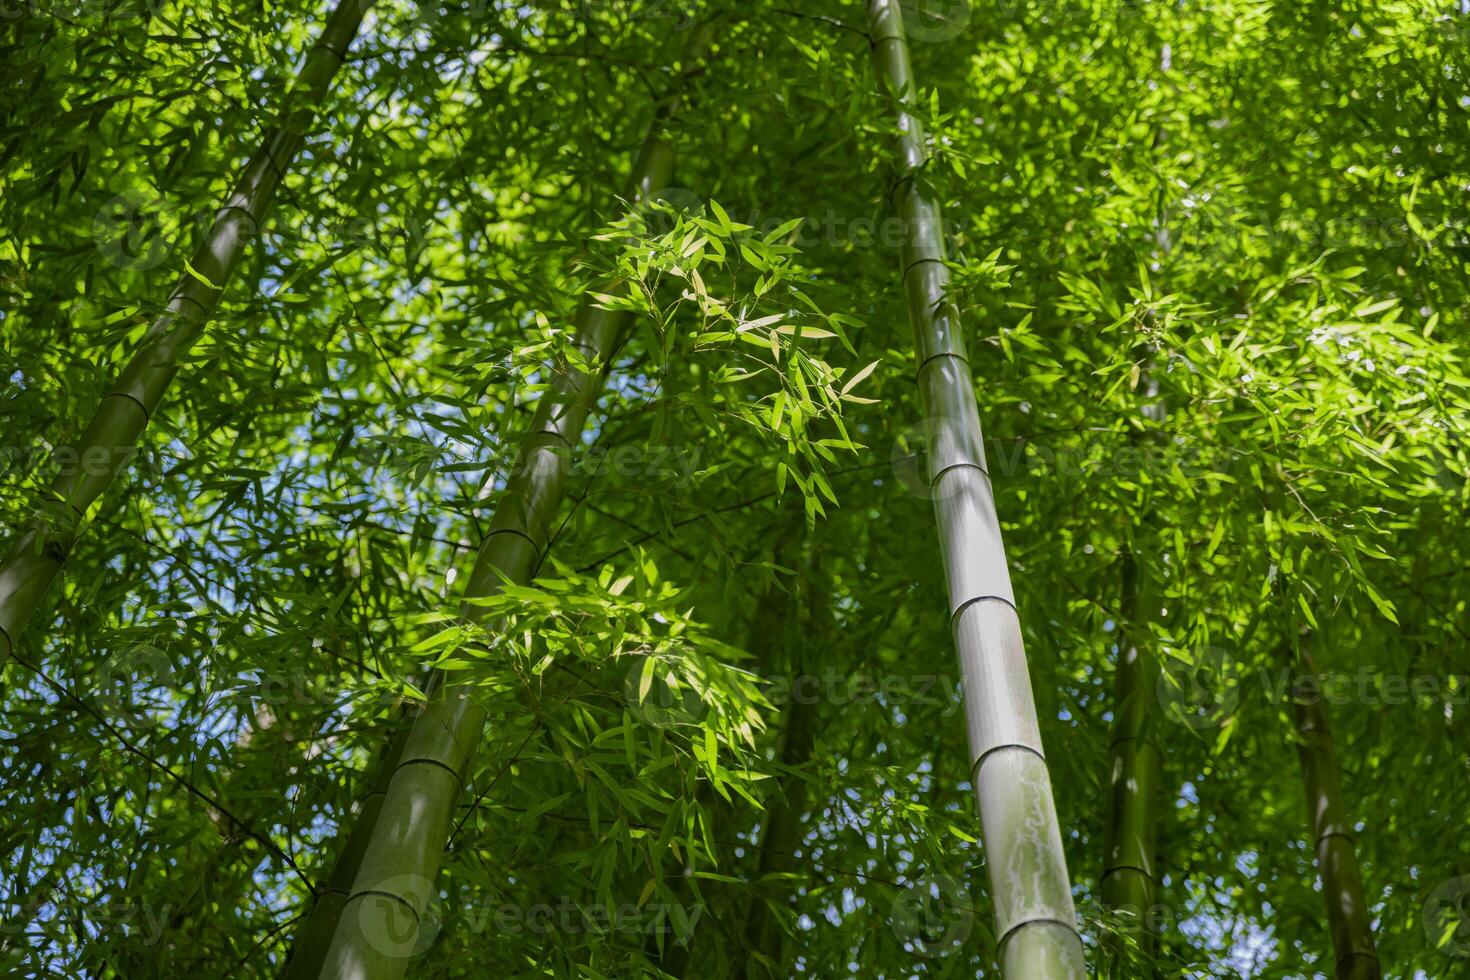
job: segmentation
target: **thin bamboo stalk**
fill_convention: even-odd
[[[1124,625],[1116,669],[1109,802],[1101,892],[1104,905],[1135,917],[1126,930],[1145,953],[1152,953],[1154,933],[1147,927],[1157,891],[1156,859],[1158,826],[1156,802],[1162,782],[1162,754],[1156,736],[1152,707],[1157,688],[1157,664],[1149,644],[1146,621],[1157,606],[1147,599],[1146,578],[1131,549],[1125,556],[1123,579],[1123,605],[1132,621]]]
[[[819,626],[831,630],[831,613],[820,574],[820,555],[813,543],[800,571],[796,595],[780,592],[763,606],[769,611],[770,626],[763,634],[786,648],[785,668],[792,680],[781,744],[781,765],[786,771],[767,798],[753,890],[745,915],[745,946],[751,954],[745,963],[746,980],[771,980],[789,975],[788,936],[771,903],[788,901],[794,886],[784,876],[794,871],[803,835],[800,816],[806,806],[807,783],[795,770],[806,765],[816,744],[817,706],[812,699],[798,695],[801,677],[811,668],[806,654]],[[798,628],[784,634],[794,620]]]
[[[1159,675],[1148,624],[1161,610],[1151,594],[1150,581],[1132,542],[1126,546],[1123,569],[1121,642],[1115,669],[1114,716],[1110,749],[1110,791],[1104,847],[1105,861],[1099,887],[1104,905],[1133,917],[1123,928],[1145,956],[1153,957],[1158,941],[1153,911],[1158,891],[1159,797],[1163,790],[1163,756],[1154,721]],[[1145,391],[1149,398],[1141,413],[1145,419],[1162,423],[1166,414],[1155,379],[1146,376]],[[1168,209],[1160,204],[1158,250],[1164,258],[1171,252]],[[1167,136],[1161,126],[1154,133],[1154,149],[1162,147]],[[1140,363],[1149,358],[1150,346],[1144,343],[1135,350]],[[1130,433],[1129,443],[1134,446],[1141,438],[1136,430]],[[1148,526],[1151,517],[1146,510],[1138,526]],[[1167,72],[1169,64],[1161,55],[1161,69]]]
[[[796,650],[787,634],[794,617],[796,590],[810,583],[803,565],[789,587],[774,580],[756,594],[754,611],[745,621],[740,645],[755,655],[756,673],[769,679],[782,673],[795,685],[803,670],[799,656],[782,661],[783,655]],[[670,943],[667,936],[654,935],[646,945],[650,960],[666,974],[676,977],[689,976],[698,933]],[[736,815],[730,802],[721,800],[708,781],[701,783],[696,794],[696,804],[709,812],[714,823],[713,837],[718,841],[733,838]],[[789,767],[803,763],[807,753],[799,750],[792,739],[807,740],[796,730],[809,724],[796,718],[796,709],[809,714],[812,707],[794,698],[786,712],[781,747],[782,763]],[[805,525],[799,510],[774,526],[775,547],[769,561],[776,566],[788,566],[792,549],[801,541]],[[783,820],[775,812],[788,806],[789,794],[800,792],[801,786],[788,790],[789,777],[783,777],[763,813],[767,829],[758,858],[757,878],[771,872],[764,855],[774,823]],[[744,910],[728,917],[733,926],[732,936],[738,943],[748,935],[747,921],[755,914],[752,906],[763,900],[753,895]],[[672,883],[680,902],[694,900],[687,875],[691,867],[686,855],[684,872]],[[758,963],[759,956],[751,954],[746,973],[763,969]],[[748,947],[754,954],[767,954],[772,944]]]
[[[1010,580],[984,453],[974,385],[955,307],[945,297],[948,281],[940,207],[917,179],[928,158],[924,126],[911,107],[918,96],[898,0],[868,0],[869,33],[881,90],[897,102],[901,171],[892,193],[892,204],[906,226],[903,275],[918,354],[918,384],[927,420],[930,480],[949,592],[952,627],[961,665],[973,773],[997,923],[997,956],[1004,975],[1029,980],[1080,980],[1084,975],[1083,952]]]
[[[216,213],[212,227],[188,264],[197,275],[185,271],[127,366],[103,398],[75,448],[81,464],[58,476],[38,503],[36,523],[16,540],[0,569],[0,666],[8,660],[22,631],[62,569],[88,511],[130,459],[188,352],[199,340],[251,238],[258,233],[289,165],[299,150],[372,0],[339,0],[289,92],[281,121],[265,138]]]
[[[471,688],[448,681],[435,684],[427,704],[412,726],[360,864],[360,868],[318,976],[374,980],[402,977],[414,947],[420,916],[428,905],[453,819],[487,715]],[[496,595],[503,581],[528,582],[546,554],[563,494],[564,454],[575,447],[630,316],[625,312],[599,309],[585,299],[576,319],[573,341],[590,371],[563,364],[546,396],[542,398],[466,585],[465,599]],[[677,96],[661,107],[631,171],[625,197],[640,202],[667,186],[673,170],[674,152],[663,130],[663,118],[677,106]],[[465,622],[479,623],[484,613],[468,603],[460,610]],[[695,29],[685,58],[706,41],[709,32]]]
[[[1336,980],[1381,980],[1382,975],[1354,843],[1353,828],[1344,802],[1339,770],[1319,686],[1314,683],[1318,673],[1304,644],[1299,654],[1305,673],[1293,686],[1293,714],[1306,795],[1309,820],[1335,956]]]
[[[306,922],[297,933],[291,955],[283,975],[284,980],[306,980],[319,974],[326,954],[382,811],[389,785],[408,741],[409,728],[401,726],[377,760],[367,794],[360,800],[357,812],[330,873],[316,895]]]
[[[746,977],[755,980],[785,976],[791,961],[783,954],[789,937],[767,900],[786,900],[794,889],[790,881],[782,880],[773,888],[769,879],[794,872],[797,862],[793,855],[801,846],[803,831],[800,819],[807,788],[800,777],[784,777],[765,814],[766,827],[761,839],[756,879],[757,886],[769,892],[768,896],[754,895],[748,909],[744,933],[748,951],[758,954],[747,961]],[[790,708],[780,759],[784,768],[799,768],[809,761],[815,740],[816,708],[812,704],[794,703]]]

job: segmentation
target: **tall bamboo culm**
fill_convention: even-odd
[[[1157,797],[1162,784],[1162,757],[1155,730],[1154,709],[1158,680],[1157,664],[1150,646],[1147,622],[1157,611],[1157,603],[1149,602],[1145,576],[1131,548],[1125,555],[1122,590],[1124,615],[1129,619],[1122,630],[1116,666],[1113,727],[1110,749],[1110,790],[1105,841],[1104,870],[1099,884],[1104,905],[1132,916],[1125,927],[1145,954],[1152,954],[1154,933],[1148,926],[1157,891],[1156,860],[1158,825]]]
[[[1158,937],[1153,912],[1158,890],[1157,852],[1162,815],[1163,757],[1156,723],[1159,673],[1149,624],[1162,612],[1139,549],[1130,540],[1124,549],[1120,617],[1122,624],[1115,674],[1113,722],[1109,751],[1109,792],[1100,893],[1104,906],[1129,915],[1122,928],[1145,956],[1154,956]],[[1144,425],[1163,422],[1166,416],[1157,381],[1145,372],[1143,390],[1147,399],[1140,412]],[[1168,209],[1161,203],[1158,218],[1157,246],[1161,259],[1171,252]],[[1130,448],[1149,437],[1149,428],[1129,431]],[[1147,343],[1135,348],[1136,363],[1145,363],[1153,352]],[[1135,526],[1148,527],[1155,519],[1149,508],[1143,507]],[[1154,150],[1163,147],[1167,136],[1162,126],[1154,131]],[[1160,68],[1167,73],[1171,62],[1161,54]]]
[[[791,697],[786,707],[784,729],[777,756],[783,771],[766,795],[760,820],[763,825],[749,899],[744,916],[745,980],[777,980],[791,975],[790,937],[776,907],[788,907],[796,887],[792,882],[800,869],[800,852],[805,830],[802,819],[809,795],[808,777],[799,771],[810,762],[820,722],[818,707],[810,698]],[[797,566],[798,576],[789,593],[783,591],[763,602],[760,617],[768,620],[747,646],[753,650],[763,643],[770,644],[765,652],[763,671],[768,677],[779,671],[794,679],[813,674],[809,651],[833,630],[829,586],[822,570],[820,550],[813,541]]]
[[[116,382],[104,396],[76,448],[76,459],[92,461],[56,478],[36,506],[36,524],[18,537],[0,568],[0,666],[9,659],[24,628],[65,564],[86,514],[130,458],[186,355],[201,336],[251,238],[258,233],[285,173],[300,148],[372,0],[340,0],[310,52],[286,100],[280,124],[268,133],[217,212],[211,227],[189,264],[198,276],[185,272]]]
[[[1294,725],[1303,774],[1310,827],[1334,951],[1336,980],[1381,980],[1382,976],[1354,843],[1353,830],[1344,801],[1337,762],[1319,686],[1304,679],[1293,686]],[[1299,655],[1304,678],[1317,678],[1315,667],[1303,636]]]
[[[298,930],[282,980],[310,980],[320,974],[324,959],[360,869],[363,857],[377,825],[389,785],[408,741],[409,730],[405,725],[393,736],[371,768],[367,792],[359,800],[349,829],[337,835],[342,842],[331,871],[318,887],[304,924]]]
[[[298,955],[321,956],[320,977],[386,980],[403,976],[415,945],[418,920],[429,903],[456,807],[477,748],[486,713],[469,688],[440,680],[412,725],[363,853],[356,878],[326,952],[299,950]],[[529,581],[545,555],[562,498],[566,451],[575,447],[629,318],[627,313],[598,309],[585,300],[577,315],[572,342],[592,369],[586,372],[562,364],[551,389],[538,404],[533,423],[483,541],[464,593],[466,600],[495,595],[504,579],[518,583]],[[663,130],[664,118],[677,107],[677,93],[657,109],[653,124],[632,168],[625,197],[640,202],[668,186],[675,157]],[[681,62],[696,56],[711,35],[707,27],[692,30]],[[468,623],[483,619],[478,607],[467,603],[460,612]]]
[[[916,180],[928,157],[923,123],[911,109],[918,97],[898,0],[868,0],[868,25],[880,90],[897,104],[901,164],[891,203],[906,227],[903,277],[918,354],[918,384],[926,417],[930,480],[949,592],[952,629],[961,665],[973,776],[997,922],[997,956],[1004,975],[1015,980],[1081,980],[1085,975],[1083,953],[1019,625],[984,453],[973,381],[956,308],[945,298],[948,282],[940,209]]]

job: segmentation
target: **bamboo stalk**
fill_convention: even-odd
[[[821,555],[817,542],[811,540],[793,578],[793,591],[778,590],[764,602],[752,640],[765,646],[763,658],[767,675],[782,670],[790,678],[784,728],[779,750],[779,763],[785,771],[766,795],[761,820],[764,825],[743,923],[743,939],[749,956],[743,973],[747,980],[770,980],[788,975],[791,959],[787,954],[789,937],[775,908],[788,902],[795,888],[788,876],[799,870],[795,854],[801,847],[804,831],[801,819],[809,798],[807,779],[797,772],[811,760],[820,719],[817,699],[800,696],[801,680],[811,670],[809,651],[822,630],[830,632],[834,624],[827,578],[823,577]],[[785,563],[779,547],[775,556],[777,563]]]
[[[248,244],[259,231],[285,173],[305,137],[372,0],[340,0],[312,48],[286,100],[287,109],[277,127],[268,134],[217,211],[212,226],[189,263],[195,274],[185,271],[132,358],[102,400],[76,447],[76,458],[85,462],[57,476],[38,505],[35,524],[21,535],[0,567],[0,666],[9,659],[23,629],[60,573],[88,512],[135,451],[144,430],[159,407],[184,358],[201,336]]]
[[[751,891],[742,911],[732,913],[730,929],[735,942],[744,942],[748,958],[740,974],[750,980],[783,975],[769,964],[782,965],[786,935],[768,902],[783,898],[792,890],[789,882],[768,882],[792,870],[792,854],[801,840],[800,814],[807,791],[803,779],[789,772],[807,763],[815,739],[816,705],[796,695],[806,666],[803,650],[817,612],[828,614],[824,596],[811,583],[818,563],[810,547],[806,558],[798,564],[790,589],[774,581],[756,597],[756,610],[747,622],[741,646],[755,654],[759,675],[770,678],[783,674],[790,682],[779,749],[780,765],[787,770],[766,797],[760,820],[764,826],[749,882]],[[656,962],[665,973],[679,977],[690,976],[690,963],[695,951],[692,935],[682,944],[668,944]],[[704,783],[698,791],[698,804],[712,808],[716,840],[722,839],[721,826],[732,828],[736,814]],[[771,562],[782,567],[805,527],[799,519],[781,524]],[[682,899],[688,896],[687,878],[675,884]]]
[[[1158,795],[1162,792],[1162,752],[1155,725],[1155,704],[1159,674],[1148,625],[1161,606],[1153,597],[1150,580],[1131,542],[1124,552],[1122,583],[1122,609],[1127,621],[1120,624],[1120,647],[1115,669],[1114,716],[1110,749],[1110,788],[1104,847],[1104,870],[1099,884],[1104,905],[1133,917],[1124,929],[1145,956],[1152,956],[1157,942],[1150,918],[1158,888],[1157,864],[1159,823]],[[1144,418],[1162,422],[1163,406],[1154,402],[1143,409]],[[1157,396],[1157,384],[1151,379],[1145,388],[1150,396]],[[1138,443],[1136,433],[1130,435],[1130,444]]]
[[[907,228],[903,276],[918,353],[918,384],[927,420],[930,480],[949,592],[952,627],[961,664],[972,766],[997,922],[997,956],[1004,975],[1029,980],[1080,980],[1084,975],[1083,952],[1011,585],[986,463],[972,376],[955,307],[944,298],[948,283],[940,208],[917,179],[929,156],[922,122],[911,109],[917,93],[898,0],[868,0],[868,23],[880,90],[897,101],[901,172],[892,192],[893,206]]]
[[[1159,673],[1148,624],[1159,612],[1160,604],[1153,600],[1146,568],[1141,564],[1132,542],[1125,549],[1122,582],[1122,614],[1130,620],[1120,629],[1121,641],[1115,670],[1114,717],[1109,753],[1111,766],[1108,809],[1100,890],[1104,906],[1133,916],[1124,929],[1145,956],[1153,957],[1158,940],[1152,917],[1158,889],[1159,795],[1163,790],[1163,755],[1153,720]],[[1150,400],[1140,412],[1145,420],[1163,422],[1166,412],[1158,398],[1158,382],[1145,374],[1145,391]],[[1168,210],[1160,203],[1157,240],[1159,253],[1166,258],[1170,252]],[[1140,344],[1135,352],[1138,364],[1146,361],[1151,351],[1149,344]],[[1155,151],[1165,144],[1166,134],[1161,126],[1155,130],[1153,144]],[[1130,430],[1129,445],[1136,445],[1141,439],[1137,430]],[[1137,524],[1147,527],[1151,518],[1146,510]],[[1161,57],[1161,70],[1168,71],[1168,62]]]
[[[326,954],[381,813],[391,779],[408,741],[409,728],[401,727],[376,761],[368,791],[359,803],[358,811],[329,875],[319,890],[305,924],[298,931],[289,961],[283,974],[284,980],[306,980],[319,974]]]
[[[403,754],[393,771],[375,826],[369,835],[357,875],[318,976],[370,980],[402,977],[414,947],[420,916],[428,906],[458,800],[468,776],[486,716],[471,687],[440,680],[409,731]],[[564,453],[575,447],[629,319],[627,312],[595,308],[585,298],[577,316],[572,340],[591,370],[563,365],[546,396],[538,404],[529,438],[524,443],[465,587],[465,599],[496,595],[503,581],[529,582],[546,553],[563,493]],[[662,131],[662,119],[678,104],[673,98],[662,106],[632,168],[625,197],[640,202],[669,185],[674,159],[672,146]],[[479,623],[484,613],[467,603],[460,612],[465,622]],[[708,37],[707,31],[695,30],[686,57]]]
[[[1146,621],[1157,605],[1149,603],[1145,576],[1131,550],[1124,555],[1123,604],[1133,622],[1124,625],[1116,669],[1109,800],[1104,869],[1099,886],[1105,906],[1132,914],[1136,918],[1126,929],[1146,954],[1152,954],[1154,934],[1147,924],[1157,890],[1156,854],[1158,828],[1156,802],[1162,783],[1162,755],[1155,732],[1152,705],[1156,695],[1158,668],[1147,637]]]
[[[1299,654],[1305,673],[1293,686],[1293,712],[1311,830],[1335,956],[1336,980],[1381,980],[1382,975],[1354,843],[1353,830],[1343,798],[1340,773],[1312,658],[1304,645]]]
[[[747,980],[773,980],[788,974],[790,959],[784,955],[789,938],[771,904],[788,900],[794,886],[784,876],[797,870],[795,854],[804,839],[801,818],[808,792],[804,778],[789,771],[802,767],[811,759],[818,720],[817,705],[794,697],[788,708],[779,761],[788,772],[780,777],[776,790],[769,795],[763,818],[765,825],[752,886],[760,891],[752,895],[746,913],[743,938],[749,956],[744,974]],[[792,678],[800,678],[804,667],[801,649],[806,633],[795,638],[797,649],[792,664]],[[812,589],[807,587],[808,610],[826,612]]]

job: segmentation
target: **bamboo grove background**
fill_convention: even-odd
[[[0,708],[0,966],[8,976],[290,976],[1080,976],[1076,961],[1013,961],[1004,883],[1043,859],[982,847],[960,663],[951,618],[956,571],[933,470],[955,399],[973,388],[1020,632],[986,626],[979,650],[1025,651],[1065,868],[1088,974],[1115,977],[1452,977],[1470,974],[1470,660],[1464,598],[1469,14],[1459,2],[917,2],[902,5],[913,86],[882,43],[898,4],[812,0],[299,5],[12,0],[0,9],[0,515],[0,626],[8,646]],[[444,847],[415,835],[428,865],[364,880],[407,850],[374,842],[422,784],[389,785],[411,732],[457,704],[474,706],[436,804]],[[946,285],[912,274],[917,219],[942,214]],[[945,323],[962,334],[969,372],[920,370]]]

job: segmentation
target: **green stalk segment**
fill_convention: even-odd
[[[284,980],[307,980],[318,975],[361,865],[362,859],[378,821],[392,776],[400,760],[407,741],[408,729],[401,727],[377,761],[369,791],[360,801],[358,811],[326,883],[322,886],[305,923],[298,932],[293,952],[283,975]]]
[[[918,356],[918,384],[926,417],[930,480],[950,597],[951,623],[961,665],[973,774],[997,920],[998,956],[1004,975],[1022,980],[1081,980],[1084,976],[1083,953],[1047,767],[1042,749],[1025,653],[985,458],[974,387],[957,310],[945,297],[949,280],[940,207],[917,179],[929,158],[923,124],[912,109],[918,96],[898,0],[868,0],[869,31],[881,92],[897,103],[901,169],[891,202],[907,228],[902,268]]]
[[[89,510],[131,458],[148,423],[158,409],[185,356],[200,338],[251,238],[258,234],[283,177],[302,143],[372,0],[343,0],[331,14],[286,100],[287,109],[277,127],[267,136],[216,213],[213,224],[172,293],[113,387],[105,394],[75,449],[79,464],[58,476],[37,506],[37,522],[16,541],[0,568],[0,666],[9,658],[22,631],[61,570]]]
[[[1162,784],[1162,756],[1154,727],[1152,708],[1158,684],[1157,663],[1147,641],[1146,623],[1151,607],[1144,597],[1143,575],[1130,551],[1124,569],[1124,605],[1134,620],[1123,629],[1116,669],[1109,802],[1101,896],[1105,906],[1134,916],[1127,930],[1147,954],[1152,951],[1154,933],[1147,927],[1157,891],[1156,855],[1158,827],[1156,800]]]
[[[1344,803],[1339,770],[1319,688],[1299,683],[1293,693],[1294,718],[1307,801],[1309,820],[1335,956],[1335,977],[1339,980],[1381,980],[1382,975],[1354,844],[1353,828]],[[1303,649],[1301,660],[1308,676],[1316,676],[1310,655]]]
[[[487,714],[470,687],[449,681],[435,684],[425,707],[413,723],[331,943],[325,951],[300,954],[321,957],[320,977],[380,980],[402,977],[414,950],[420,918],[433,895],[434,882]],[[562,364],[550,391],[539,401],[530,433],[520,452],[466,585],[465,599],[493,596],[503,581],[529,582],[546,553],[562,498],[567,452],[575,448],[630,316],[627,312],[599,309],[584,300],[576,319],[573,341],[590,370]],[[642,203],[670,184],[674,160],[673,148],[662,133],[662,117],[677,105],[672,99],[661,109],[632,169],[625,198]],[[468,603],[460,611],[465,622],[480,622],[483,612]],[[708,35],[696,29],[689,49],[699,49]]]

